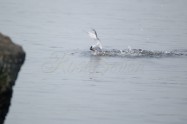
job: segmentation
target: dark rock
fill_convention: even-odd
[[[13,87],[15,84],[16,78],[17,80],[18,73],[21,67],[24,62],[25,58],[25,53],[22,48],[22,47],[18,45],[13,43],[10,38],[0,33],[0,124],[4,124],[3,123],[8,112],[11,101],[11,99],[13,91]]]

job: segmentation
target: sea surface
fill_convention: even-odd
[[[27,54],[25,63],[20,72],[14,88],[14,92],[11,107],[5,124],[186,124],[187,122],[187,22],[187,0],[0,0],[0,32],[10,36],[15,43],[22,45]],[[92,29],[96,30],[103,46],[106,51],[127,51],[126,53],[114,54],[94,54],[88,49],[95,43],[86,33]],[[146,50],[147,54],[143,54]]]

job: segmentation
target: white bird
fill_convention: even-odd
[[[101,51],[102,50],[102,46],[100,40],[97,35],[97,33],[93,28],[92,31],[88,32],[88,34],[96,43],[96,44],[91,46],[90,49],[90,50],[95,51]]]

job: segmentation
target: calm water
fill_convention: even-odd
[[[7,117],[6,124],[105,124],[187,124],[187,56],[161,57],[133,57],[97,56],[91,55],[89,48],[92,43],[86,32],[92,28],[96,29],[105,49],[125,49],[129,46],[138,49],[163,51],[178,50],[187,50],[187,0],[83,0],[1,0],[0,3],[0,31],[10,36],[17,43],[23,46],[27,54],[26,62],[24,65],[14,88],[14,94],[10,111]]]

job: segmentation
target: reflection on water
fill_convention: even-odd
[[[66,73],[72,74],[73,73],[81,73],[86,72],[91,74],[96,73],[104,74],[107,73],[113,72],[123,73],[124,71],[129,72],[131,72],[141,70],[142,67],[144,67],[140,64],[139,64],[132,62],[126,61],[125,59],[121,61],[116,62],[107,62],[106,58],[102,58],[107,55],[103,55],[103,56],[100,54],[96,55],[92,55],[91,52],[92,51],[86,51],[87,56],[84,56],[85,54],[85,52],[80,52],[80,51],[75,53],[61,52],[54,52],[50,55],[48,59],[46,59],[47,61],[42,64],[42,71],[45,73],[53,73],[60,70],[61,72]],[[89,57],[90,59],[90,61],[86,60],[79,60],[81,59],[77,58],[77,55],[81,55],[81,53],[84,57]],[[133,53],[131,57],[135,56],[133,55]]]
[[[0,2],[0,31],[12,37],[13,41],[23,46],[27,54],[27,59],[15,86],[13,99],[9,114],[6,121],[6,124],[84,124],[125,124],[123,123],[132,124],[169,124],[173,123],[182,124],[186,124],[187,120],[187,109],[186,105],[187,101],[187,68],[186,48],[187,30],[187,25],[186,0],[175,0],[171,1],[163,0],[108,0],[80,0],[76,1],[56,0],[55,1],[49,0],[8,0]],[[96,28],[103,47],[106,51],[98,55],[94,55],[88,50],[92,43],[86,32],[92,28]],[[136,49],[123,49],[129,46]]]

